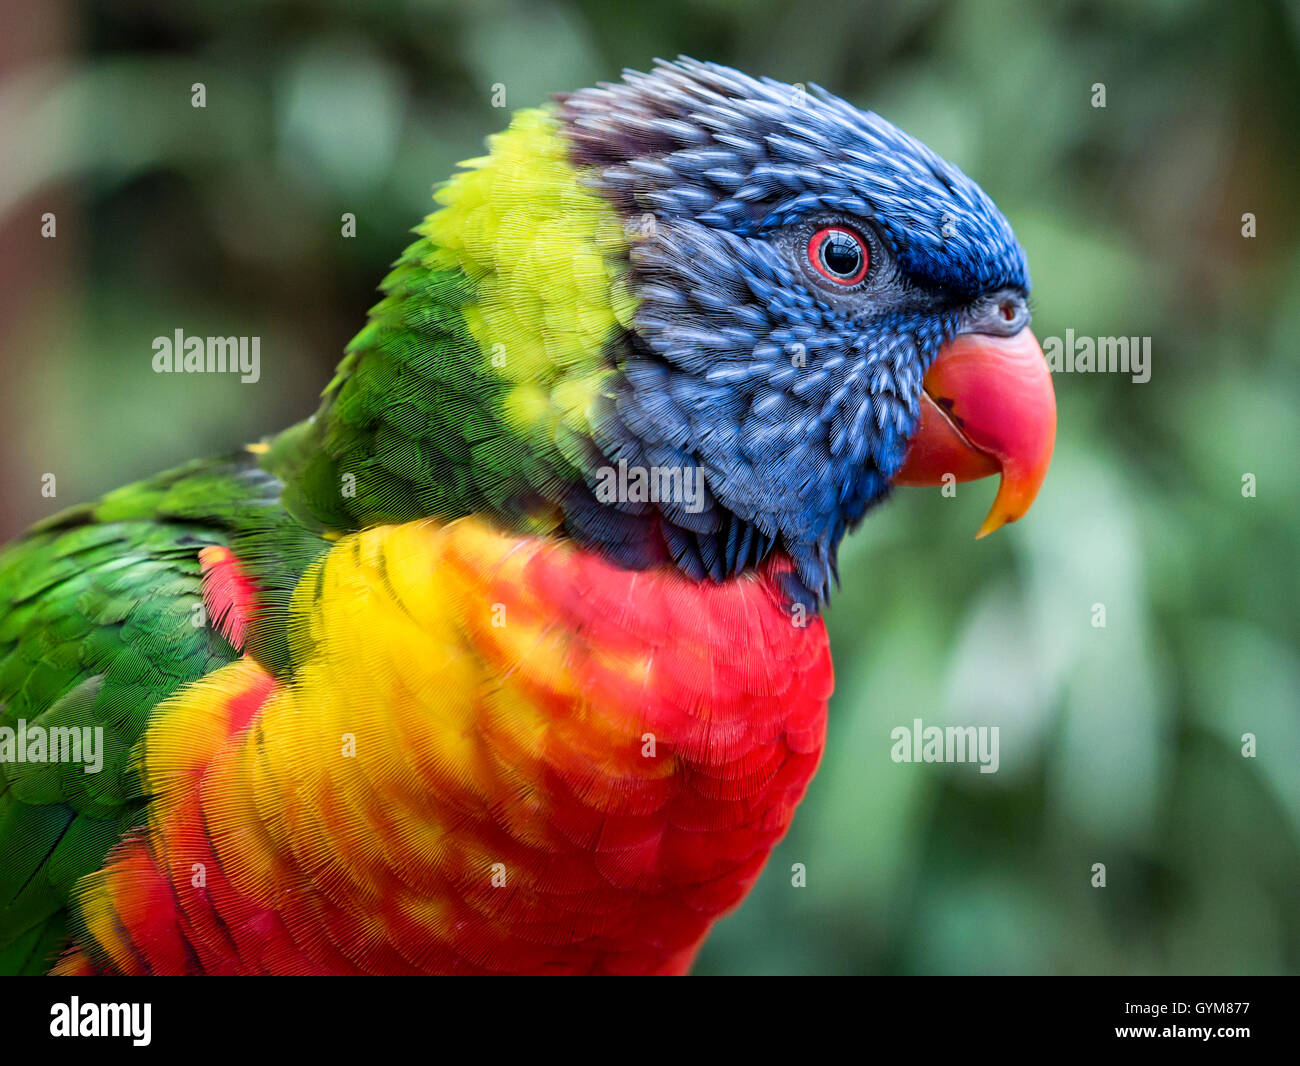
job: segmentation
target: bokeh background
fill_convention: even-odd
[[[1300,969],[1300,592],[1297,171],[1300,120],[1300,11],[1295,3],[867,2],[558,0],[64,3],[57,0],[4,0],[0,19],[0,534],[7,538],[46,513],[193,456],[224,451],[306,415],[438,182],[508,120],[490,96],[503,83],[512,109],[680,52],[830,89],[912,131],[979,180],[1010,217],[1030,255],[1038,335],[1151,336],[1152,378],[1141,385],[1122,375],[1057,375],[1061,427],[1053,471],[1029,519],[984,542],[971,540],[994,486],[963,486],[954,500],[913,489],[873,515],[842,552],[843,585],[828,616],[839,674],[824,768],[751,898],[719,927],[699,958],[698,973],[1293,973]],[[180,326],[188,333],[262,336],[260,384],[151,373],[151,340]],[[1001,769],[892,763],[889,731],[913,721],[1000,726]],[[340,238],[341,213],[357,215],[356,239]],[[57,238],[39,236],[44,212],[57,214]],[[39,494],[45,472],[57,474],[57,500]],[[207,108],[190,107],[193,82],[206,84]],[[791,864],[806,864],[807,888],[791,887]],[[1107,888],[1091,887],[1092,864],[1106,863]],[[1257,757],[1242,757],[1242,734],[1257,736]]]

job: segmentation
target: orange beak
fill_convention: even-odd
[[[1001,484],[976,540],[1025,515],[1046,476],[1054,445],[1057,412],[1050,372],[1040,346],[1029,328],[1024,328],[1010,338],[964,333],[943,346],[924,378],[920,421],[902,465],[891,481],[898,485],[925,486],[944,484],[946,474],[961,482],[1001,473]]]

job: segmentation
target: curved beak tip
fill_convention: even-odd
[[[925,377],[921,417],[904,462],[892,480],[899,485],[938,485],[948,480],[967,481],[999,473],[1002,479],[995,499],[975,538],[980,539],[1023,516],[1032,504],[1046,476],[1054,445],[1056,422],[1055,396],[1047,363],[1033,333],[1027,327],[1010,338],[964,333],[943,346]]]

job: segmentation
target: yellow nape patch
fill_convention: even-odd
[[[425,264],[432,268],[458,269],[474,279],[480,299],[462,310],[468,328],[495,373],[517,385],[504,406],[520,431],[549,430],[583,420],[608,371],[603,349],[620,325],[630,322],[636,305],[623,276],[628,241],[621,219],[609,204],[587,191],[567,157],[567,147],[554,116],[543,109],[518,112],[508,130],[490,139],[490,155],[471,162],[436,194],[440,206],[418,229],[436,248]],[[562,382],[566,392],[563,402],[550,403],[546,396]]]

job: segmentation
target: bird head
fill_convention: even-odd
[[[972,179],[892,124],[820,90],[755,79],[721,66],[684,59],[562,98],[561,115],[575,162],[591,187],[628,221],[630,274],[638,308],[621,362],[618,420],[634,432],[640,459],[702,464],[711,496],[727,514],[781,541],[808,589],[824,599],[841,537],[896,484],[936,484],[1002,473],[1002,484],[979,537],[1025,513],[1045,475],[1054,439],[1055,406],[1048,368],[1028,325],[1029,278],[1025,255],[1005,218]]]
[[[787,594],[815,609],[829,597],[840,539],[897,484],[936,484],[1002,473],[1002,485],[980,535],[1023,515],[1043,479],[1052,449],[1056,411],[1046,363],[1027,325],[1029,280],[1024,254],[1005,218],[974,182],[900,129],[823,91],[752,78],[725,67],[683,59],[560,97],[549,109],[523,111],[436,194],[438,205],[383,285],[386,296],[351,346],[316,418],[274,448],[267,464],[287,483],[286,505],[330,528],[485,512],[518,529],[569,536],[627,567],[674,565],[695,580],[726,580],[780,551],[792,559]]]

